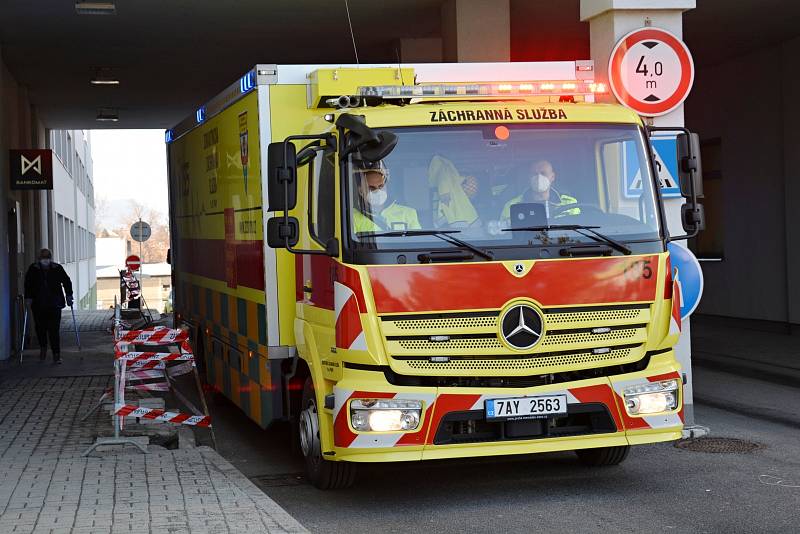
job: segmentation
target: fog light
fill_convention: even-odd
[[[422,406],[422,401],[398,399],[357,399],[350,402],[351,424],[355,430],[364,432],[409,431],[417,429],[419,425]]]
[[[667,381],[650,382],[628,387],[623,391],[626,409],[630,415],[640,415],[651,414],[669,411],[676,409],[678,404],[678,396],[677,391],[679,387],[679,380],[665,380]]]

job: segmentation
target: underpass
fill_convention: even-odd
[[[28,467],[51,454],[56,476],[94,464],[78,461],[76,451],[109,432],[102,415],[84,427],[73,416],[86,410],[91,398],[75,391],[107,389],[112,372],[111,351],[75,352],[68,309],[62,315],[65,365],[41,364],[29,325],[25,354],[18,353],[23,332],[23,277],[41,248],[49,247],[74,280],[78,323],[87,346],[101,347],[109,338],[97,307],[94,242],[95,205],[90,146],[92,128],[159,128],[171,152],[193,134],[202,139],[203,161],[179,153],[170,164],[172,232],[170,302],[191,329],[217,436],[217,451],[185,452],[213,442],[185,431],[177,453],[155,450],[158,464],[207,466],[170,497],[180,500],[220,469],[254,503],[249,512],[273,501],[314,532],[433,530],[583,531],[618,530],[778,531],[797,523],[799,472],[796,463],[798,351],[794,348],[798,324],[796,222],[797,178],[791,123],[796,114],[797,75],[785,60],[797,52],[797,10],[786,2],[728,4],[711,0],[649,3],[633,6],[614,1],[572,3],[460,0],[316,5],[305,1],[282,7],[246,1],[231,10],[210,2],[165,7],[152,1],[128,2],[100,2],[102,15],[85,15],[90,6],[9,2],[0,9],[0,167],[3,175],[21,148],[51,151],[55,185],[50,191],[0,187],[0,247],[9,252],[0,256],[0,374],[7,444],[5,477],[31,484],[0,493],[3,526],[21,531],[98,528],[137,530],[139,516],[100,500],[78,522],[81,504],[36,482]],[[387,74],[386,105],[393,87],[442,82],[441,72],[472,72],[470,79],[498,92],[528,91],[535,105],[480,136],[499,151],[519,138],[512,120],[558,119],[573,99],[615,103],[620,94],[541,96],[555,87],[541,71],[592,59],[596,82],[609,83],[609,56],[630,29],[664,28],[685,42],[694,57],[694,86],[687,100],[664,115],[644,115],[643,126],[686,126],[699,135],[705,230],[687,242],[705,280],[702,299],[691,319],[679,313],[675,358],[683,367],[668,379],[682,380],[679,417],[688,440],[636,446],[623,465],[593,469],[580,465],[571,451],[525,456],[361,464],[355,487],[328,493],[315,488],[292,441],[304,386],[304,348],[282,314],[296,307],[324,326],[320,341],[328,386],[344,367],[391,377],[404,357],[418,369],[457,365],[435,345],[476,343],[505,351],[503,323],[514,301],[463,308],[477,327],[460,327],[453,338],[427,326],[404,332],[415,317],[392,318],[390,313],[417,313],[449,291],[428,285],[421,298],[402,299],[405,289],[353,295],[365,321],[374,319],[363,306],[375,306],[394,368],[375,355],[378,337],[369,338],[370,357],[348,353],[359,339],[356,331],[344,346],[336,319],[343,312],[334,290],[347,276],[318,261],[323,251],[338,265],[414,264],[416,255],[358,256],[343,228],[332,232],[338,242],[320,240],[313,225],[299,233],[315,253],[290,257],[288,244],[267,244],[268,202],[267,144],[308,129],[288,111],[306,97],[286,98],[278,86],[307,84],[309,101],[322,108],[340,94],[316,92],[324,75],[336,82],[380,64]],[[238,529],[222,498],[210,508],[201,496],[171,515],[150,507],[149,530],[224,531]],[[417,207],[424,229],[431,225],[430,202],[414,203],[426,188],[412,181],[431,171],[406,140],[390,161],[399,200]],[[606,428],[585,416],[558,413],[551,424],[494,422],[473,413],[459,423],[464,433],[505,434],[516,426],[529,438],[559,428]],[[416,260],[467,265],[493,249],[489,242],[476,249],[466,231],[461,242],[430,236],[430,242],[447,241],[458,253],[429,246]],[[691,196],[662,193],[657,204],[664,231],[677,240]],[[478,164],[479,150],[472,149],[458,162],[466,187],[507,186]],[[648,252],[641,243],[623,245],[594,236],[577,253],[623,260],[629,245],[637,256]],[[557,155],[555,171],[570,196],[582,175],[578,143],[570,154]],[[657,303],[676,295],[672,282],[644,305],[617,299],[583,301],[645,308],[643,324],[661,316]],[[592,377],[571,373],[511,378],[527,385],[546,386],[574,404],[585,402],[556,390],[553,384]],[[562,336],[622,336],[625,319],[610,325],[569,324]],[[456,292],[466,300],[508,284],[497,271]],[[739,80],[744,72],[748,79],[770,79],[779,97],[754,98],[743,83],[721,84],[720,80]],[[259,104],[230,119],[228,133],[216,129],[227,107],[256,92]],[[243,193],[230,194],[225,208],[204,201],[231,187],[222,167],[244,179]],[[437,122],[483,120],[484,107],[432,114]],[[276,77],[274,120],[265,123],[262,86],[270,75]],[[643,352],[658,327],[636,324],[626,333]],[[635,171],[612,185],[632,207],[638,182]],[[548,319],[567,312],[535,294],[530,310]],[[296,218],[313,214],[312,187],[300,188]],[[332,390],[317,402],[335,420],[343,404]],[[373,82],[358,111],[369,118],[382,83]],[[494,79],[529,61],[531,78]],[[544,255],[505,266],[524,276]],[[48,504],[48,497],[65,502],[68,527]],[[616,425],[632,430],[630,412],[621,404]],[[391,386],[413,388],[433,378],[414,376]],[[643,264],[660,282],[667,280],[658,261]],[[278,529],[256,513],[249,529]],[[147,465],[123,448],[116,462]],[[463,383],[490,387],[488,377],[462,376]],[[575,67],[561,89],[583,84]],[[558,299],[579,275],[560,277]],[[61,398],[56,416],[46,411],[48,397]],[[356,418],[339,421],[356,440]],[[349,110],[329,103],[330,122]],[[291,279],[277,299],[269,285]],[[339,445],[322,447],[326,455],[348,453]],[[294,82],[281,81],[280,70],[289,64]],[[610,347],[586,345],[596,359]],[[656,170],[668,167],[653,145]],[[557,257],[575,254],[566,248],[544,251]],[[488,329],[495,306],[500,333]],[[456,325],[464,317],[426,317]],[[419,103],[402,102],[397,118]],[[192,510],[204,513],[204,522],[191,522]],[[181,217],[194,222],[190,231],[176,223]],[[481,398],[462,409],[484,410]],[[350,209],[343,207],[333,221],[344,221]],[[131,500],[148,501],[140,486]],[[25,417],[8,419],[20,404]],[[439,186],[436,202],[452,193]],[[576,357],[567,345],[558,357]],[[637,164],[626,155],[623,168]]]

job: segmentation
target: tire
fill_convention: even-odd
[[[355,480],[356,465],[348,462],[327,460],[322,456],[319,428],[319,420],[313,382],[311,377],[307,377],[303,391],[301,410],[297,427],[299,433],[300,449],[305,461],[307,477],[315,487],[322,490],[341,489],[351,487]]]
[[[630,446],[618,446],[616,447],[604,447],[588,449],[580,449],[575,451],[578,457],[579,461],[585,465],[594,467],[618,465],[625,460],[629,453]]]

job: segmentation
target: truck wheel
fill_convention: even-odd
[[[320,489],[341,489],[349,487],[355,482],[356,465],[348,462],[329,461],[322,456],[319,426],[319,417],[312,378],[308,377],[304,385],[302,401],[298,427],[300,448],[305,460],[307,476],[314,486]]]
[[[624,461],[630,451],[630,446],[618,446],[614,447],[604,447],[588,449],[580,449],[575,451],[581,463],[590,466],[608,466],[617,465]]]

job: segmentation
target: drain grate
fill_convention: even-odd
[[[675,443],[675,447],[693,452],[715,453],[726,454],[737,454],[750,453],[765,447],[761,444],[736,438],[714,437],[700,437],[702,438],[680,440]]]
[[[273,487],[294,486],[306,484],[305,476],[301,473],[285,473],[283,474],[273,474],[256,476],[250,477],[251,481],[261,488]]]

